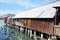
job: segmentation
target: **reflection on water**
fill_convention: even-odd
[[[16,29],[10,28],[6,26],[4,26],[4,24],[3,20],[0,20],[0,40],[32,40],[30,39],[29,38],[26,34],[22,33]]]

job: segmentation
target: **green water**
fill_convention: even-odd
[[[28,35],[20,32],[19,30],[13,28],[7,27],[9,26],[4,26],[4,24],[3,20],[0,20],[0,40],[32,40],[34,39],[30,39]]]

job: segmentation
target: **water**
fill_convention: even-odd
[[[4,24],[3,20],[0,20],[0,40],[33,40],[29,38],[29,36],[23,33],[22,33],[16,29],[11,28],[6,26],[4,26]]]

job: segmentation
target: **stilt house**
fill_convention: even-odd
[[[54,35],[54,25],[59,25],[60,23],[60,6],[59,8],[60,4],[60,1],[56,1],[58,2],[54,2],[40,7],[34,8],[33,9],[22,12],[21,12],[17,15],[14,17],[12,18],[24,25],[23,27],[33,30],[35,30],[41,32],[46,33],[50,35]],[[59,34],[60,34],[60,33],[59,32]]]

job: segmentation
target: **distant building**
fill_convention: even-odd
[[[5,14],[3,18],[4,18],[4,22],[6,26],[7,24],[5,23],[8,23],[11,19],[11,18],[15,16],[15,14]]]

